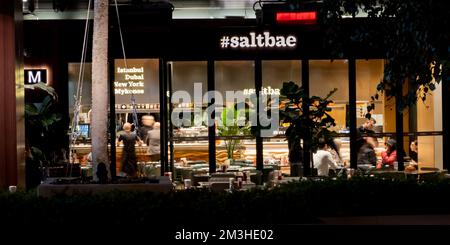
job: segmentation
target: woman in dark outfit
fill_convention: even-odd
[[[417,140],[415,140],[411,142],[410,149],[410,154],[409,154],[411,159],[415,162],[417,163],[418,161],[418,147]]]
[[[123,147],[121,163],[122,165],[122,171],[129,176],[135,176],[137,172],[137,160],[135,148],[136,141],[140,145],[142,145],[142,141],[137,134],[131,132],[132,125],[129,123],[125,123],[123,127],[124,131],[119,137],[117,142],[117,146],[120,146],[120,142],[123,141],[124,147]]]

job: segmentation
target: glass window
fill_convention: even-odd
[[[310,63],[310,96],[317,96],[324,97],[331,91],[337,87],[337,91],[332,95],[331,99],[335,102],[332,106],[331,116],[336,120],[336,131],[347,129],[348,125],[346,111],[347,113],[348,97],[348,67],[347,60],[336,60],[332,61],[328,60],[311,60]]]
[[[262,83],[263,89],[265,89],[269,92],[279,93],[282,87],[284,82],[292,81],[301,86],[301,60],[264,60],[262,63]],[[280,170],[285,174],[290,174],[290,168],[288,156],[289,151],[287,142],[284,136],[285,127],[280,124],[280,130],[273,133],[273,137],[269,138],[264,138],[263,156],[265,164],[274,164],[280,167]]]
[[[81,134],[80,135],[72,147],[73,152],[72,157],[75,157],[74,163],[79,163],[83,166],[88,164],[91,160],[87,157],[91,151],[90,125],[92,102],[92,90],[91,76],[92,67],[91,63],[84,63],[84,71],[82,74],[82,88],[81,105],[79,115],[78,129]],[[69,102],[68,106],[70,121],[73,122],[75,98],[77,93],[77,89],[81,65],[78,63],[68,63],[68,98]],[[69,124],[69,133],[72,127]]]
[[[120,141],[120,145],[116,147],[116,170],[118,175],[131,175],[146,176],[159,174],[160,147],[159,96],[159,60],[155,59],[127,59],[127,64],[121,59],[115,59],[113,87],[115,96],[116,130],[117,141]],[[133,160],[129,161],[129,154],[125,154],[126,147],[124,147],[125,143],[130,136],[128,135],[136,133],[143,142],[140,146],[134,138],[137,164],[137,173],[131,168],[127,168],[127,163],[132,164]],[[126,123],[132,123],[131,132],[124,127]]]
[[[418,136],[416,140],[417,144],[417,157],[418,161],[417,161],[419,169],[428,168],[436,168],[443,169],[443,136],[433,136]],[[411,157],[412,150],[410,146],[409,153]]]
[[[335,119],[336,127],[330,129],[340,133],[349,133],[349,119],[348,115],[349,95],[349,91],[348,60],[311,60],[309,66],[310,77],[309,78],[310,82],[309,86],[310,88],[309,92],[311,96],[317,96],[324,97],[328,95],[330,91],[336,88],[338,89],[330,98],[335,103],[331,105],[332,111],[328,113]],[[334,145],[339,157],[336,157],[341,163],[347,165],[350,161],[350,154],[349,137],[341,137],[336,139],[335,140]]]
[[[203,102],[203,96],[207,90],[207,62],[203,61],[177,61],[172,63],[172,98],[180,96],[184,94],[189,96],[187,101],[179,99],[172,101],[172,105],[175,111],[179,109],[185,110],[191,113],[195,110],[200,110],[200,117],[196,117],[192,114],[184,121],[182,126],[174,126],[173,132],[174,150],[173,154],[174,164],[174,175],[175,179],[180,180],[187,178],[192,179],[193,175],[203,174],[209,171],[208,162],[209,153],[208,149],[208,131],[207,122],[203,121],[204,117],[204,112],[208,104]],[[196,84],[198,90],[194,91],[194,84]],[[181,118],[181,114],[176,116]],[[199,119],[199,122],[194,121]]]
[[[384,60],[356,60],[356,81],[357,117],[357,125],[360,126],[366,121],[367,107],[371,101],[371,97],[375,95],[377,91],[376,89],[378,84],[383,77],[384,64]],[[395,113],[384,118],[385,109],[392,110],[392,103],[385,103],[383,94],[380,94],[378,98],[374,101],[375,105],[375,109],[372,111],[372,115],[376,120],[375,128],[374,131],[379,132],[384,132],[384,127],[387,123],[391,129],[393,124],[395,130]],[[386,105],[391,105],[387,108],[383,107]]]
[[[233,115],[235,111],[238,116],[234,117],[233,123],[224,125],[219,125],[216,117],[217,135],[219,137],[216,148],[216,164],[221,165],[218,169],[224,166],[228,166],[229,159],[234,168],[238,168],[243,165],[253,166],[256,161],[256,143],[248,123],[249,117],[247,112],[254,110],[256,105],[248,100],[245,103],[244,110],[237,110],[236,105],[237,101],[228,96],[226,92],[242,92],[243,95],[255,94],[254,61],[217,61],[215,64],[215,84],[216,90],[222,95],[224,103],[222,108],[216,109],[222,117],[226,114]],[[243,127],[235,120],[245,115],[246,122]]]
[[[442,133],[442,92],[441,85],[437,84],[436,89],[429,92],[426,101],[419,100],[416,105],[410,106],[403,111],[403,130],[405,134],[402,147],[406,154],[405,165],[418,162],[418,168],[431,167],[442,168],[442,136],[436,136],[435,134]],[[364,117],[367,112],[367,106],[370,101],[371,96],[375,95],[377,85],[383,77],[384,67],[384,60],[379,59],[375,60],[356,60],[357,96],[357,118],[358,126],[362,128],[367,119]],[[375,100],[375,108],[372,112],[372,116],[376,121],[373,130],[376,133],[386,133],[385,136],[377,138],[378,145],[375,149],[379,161],[381,161],[381,152],[385,151],[385,142],[390,138],[395,137],[396,129],[396,102],[394,97],[386,98],[383,94],[379,94],[379,98]],[[403,87],[404,94],[409,88]]]
[[[435,133],[442,133],[442,84],[436,84],[436,90],[429,92],[425,101],[419,100],[416,106],[416,115],[412,114],[412,120],[417,126],[417,131],[421,136],[417,137],[418,151],[418,161],[419,167],[434,167],[442,169],[443,167],[443,151],[442,147],[443,145],[442,136],[431,136]]]
[[[395,98],[385,98],[381,93],[375,101],[371,101],[371,97],[376,95],[377,90],[377,86],[383,77],[384,67],[384,60],[378,59],[374,59],[372,60],[356,60],[356,67],[356,116],[358,132],[369,132],[380,133],[387,132],[391,133],[396,131],[395,116]],[[390,137],[364,137],[374,148],[378,161],[381,161],[381,152],[385,151],[384,142]],[[371,116],[374,120],[375,123],[370,124],[371,121],[366,118],[367,108],[372,102],[374,103],[375,107],[373,111],[371,111]]]

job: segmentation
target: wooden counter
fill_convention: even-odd
[[[185,158],[188,160],[202,160],[208,163],[209,150],[207,142],[200,142],[198,143],[184,143],[174,144],[174,157],[175,161],[180,161],[181,158]],[[263,154],[265,159],[269,158],[273,158],[282,160],[284,158],[287,160],[288,151],[287,142],[264,142],[264,152]],[[236,147],[234,154],[234,159],[246,159],[256,162],[256,143],[251,141],[245,143],[240,147]],[[87,156],[91,150],[91,145],[85,144],[75,145],[74,149],[82,165],[87,163]],[[147,145],[140,146],[136,145],[137,162],[146,162],[150,161],[150,157],[147,152]],[[221,163],[227,159],[227,154],[225,144],[218,144],[216,147],[216,158],[218,163]],[[116,162],[117,173],[121,172],[120,171],[121,164],[120,164],[123,146],[120,146],[115,148],[117,153]],[[109,145],[108,149],[110,149]]]

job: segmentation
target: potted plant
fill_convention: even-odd
[[[309,97],[305,89],[291,81],[284,83],[280,93],[281,108],[280,108],[282,123],[288,125],[285,133],[287,138],[289,151],[289,160],[291,164],[291,175],[296,176],[300,173],[300,167],[303,163],[303,149],[310,149],[312,153],[317,151],[318,141],[321,138],[329,139],[335,137],[335,132],[328,129],[335,126],[335,120],[327,113],[331,111],[329,105],[334,102],[330,98],[337,90],[336,88],[330,92],[327,96],[323,98],[316,96]],[[304,111],[305,107],[309,109],[307,112]],[[301,141],[305,144],[303,147]]]
[[[236,148],[240,148],[242,142],[239,136],[251,135],[251,127],[248,122],[247,118],[248,112],[248,108],[244,109],[238,110],[236,105],[224,108],[221,115],[222,123],[223,125],[218,126],[218,136],[226,137],[224,140],[225,145],[227,154],[228,162],[224,164],[231,164],[234,160],[234,153]]]
[[[57,95],[53,88],[41,83],[30,85],[25,85],[25,93],[28,98],[25,107],[26,145],[26,150],[27,156],[26,160],[27,168],[27,188],[31,188],[36,186],[40,183],[43,173],[41,172],[53,162],[56,162],[57,149],[50,145],[48,140],[57,134],[55,127],[56,124],[61,121],[61,115],[55,112],[55,107],[54,107],[58,100]]]

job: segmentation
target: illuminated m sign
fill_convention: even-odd
[[[25,84],[36,84],[41,82],[43,83],[47,83],[47,70],[45,69],[26,69],[24,70],[25,78]]]

